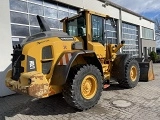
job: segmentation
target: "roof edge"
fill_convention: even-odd
[[[151,22],[156,23],[154,21],[141,15],[126,8],[112,2],[107,0],[97,0],[103,2],[103,3],[107,2],[107,4],[122,10],[126,12],[130,13],[139,17],[143,17],[142,18]]]

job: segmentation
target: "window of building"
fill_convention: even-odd
[[[38,33],[40,30],[38,22],[36,16],[38,15],[43,16],[51,28],[52,29],[61,30],[63,29],[62,24],[61,22],[60,24],[60,20],[65,17],[69,17],[73,16],[77,14],[77,8],[71,7],[70,6],[55,2],[56,1],[46,0],[10,0],[10,10],[11,24],[12,38],[13,44],[19,43],[28,36],[31,35]]]
[[[16,25],[12,24],[11,27],[13,37],[14,36],[29,36],[29,27],[28,26]]]
[[[122,50],[123,53],[129,54],[133,57],[138,57],[139,55],[139,51],[138,53],[139,49],[139,44],[138,40],[139,40],[138,28],[137,26],[132,24],[126,23],[123,22],[122,25],[122,38],[125,42],[125,45]]]
[[[21,12],[27,12],[27,2],[18,0],[10,0],[10,9],[13,10]]]
[[[148,28],[142,27],[142,38],[152,40],[154,40],[154,31],[153,30]]]
[[[148,56],[150,54],[152,50],[151,47],[148,47]]]
[[[156,51],[154,46],[153,48],[152,46],[152,51],[156,52],[154,51]]]
[[[11,19],[11,23],[15,23],[20,24],[29,25],[28,16],[27,14],[16,12],[10,12]]]

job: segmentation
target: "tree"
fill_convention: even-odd
[[[156,16],[154,20],[155,24],[155,38],[157,46],[157,48],[160,48],[160,14]]]
[[[156,40],[160,40],[160,16],[157,16],[154,21],[155,21],[155,36],[156,34],[155,38]]]
[[[149,55],[152,61],[155,62],[156,62],[157,58],[157,53],[153,51],[149,54]]]

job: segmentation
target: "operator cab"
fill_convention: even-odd
[[[83,40],[84,45],[84,49],[87,49],[87,41],[96,42],[98,42],[102,44],[103,45],[108,44],[109,42],[107,39],[106,29],[108,29],[105,23],[108,19],[109,17],[110,16],[101,14],[94,12],[85,10],[80,12],[79,13],[79,14],[70,18],[67,17],[60,21],[65,25],[63,25],[64,27],[63,29],[68,35],[73,36],[81,37]],[[116,26],[114,22],[111,22],[112,26]]]
[[[86,15],[85,11],[80,12],[78,15],[77,15],[70,18],[67,17],[61,20],[62,23],[63,21],[64,30],[63,28],[64,32],[65,32],[69,35],[71,36],[80,37],[83,39],[83,44],[85,45],[83,45],[85,50],[87,50],[87,36],[86,32],[87,34],[86,28],[87,24],[86,26]]]

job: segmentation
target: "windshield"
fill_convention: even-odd
[[[66,27],[67,33],[71,36],[86,36],[86,28],[84,15],[82,15],[74,19],[68,20],[66,23]]]

